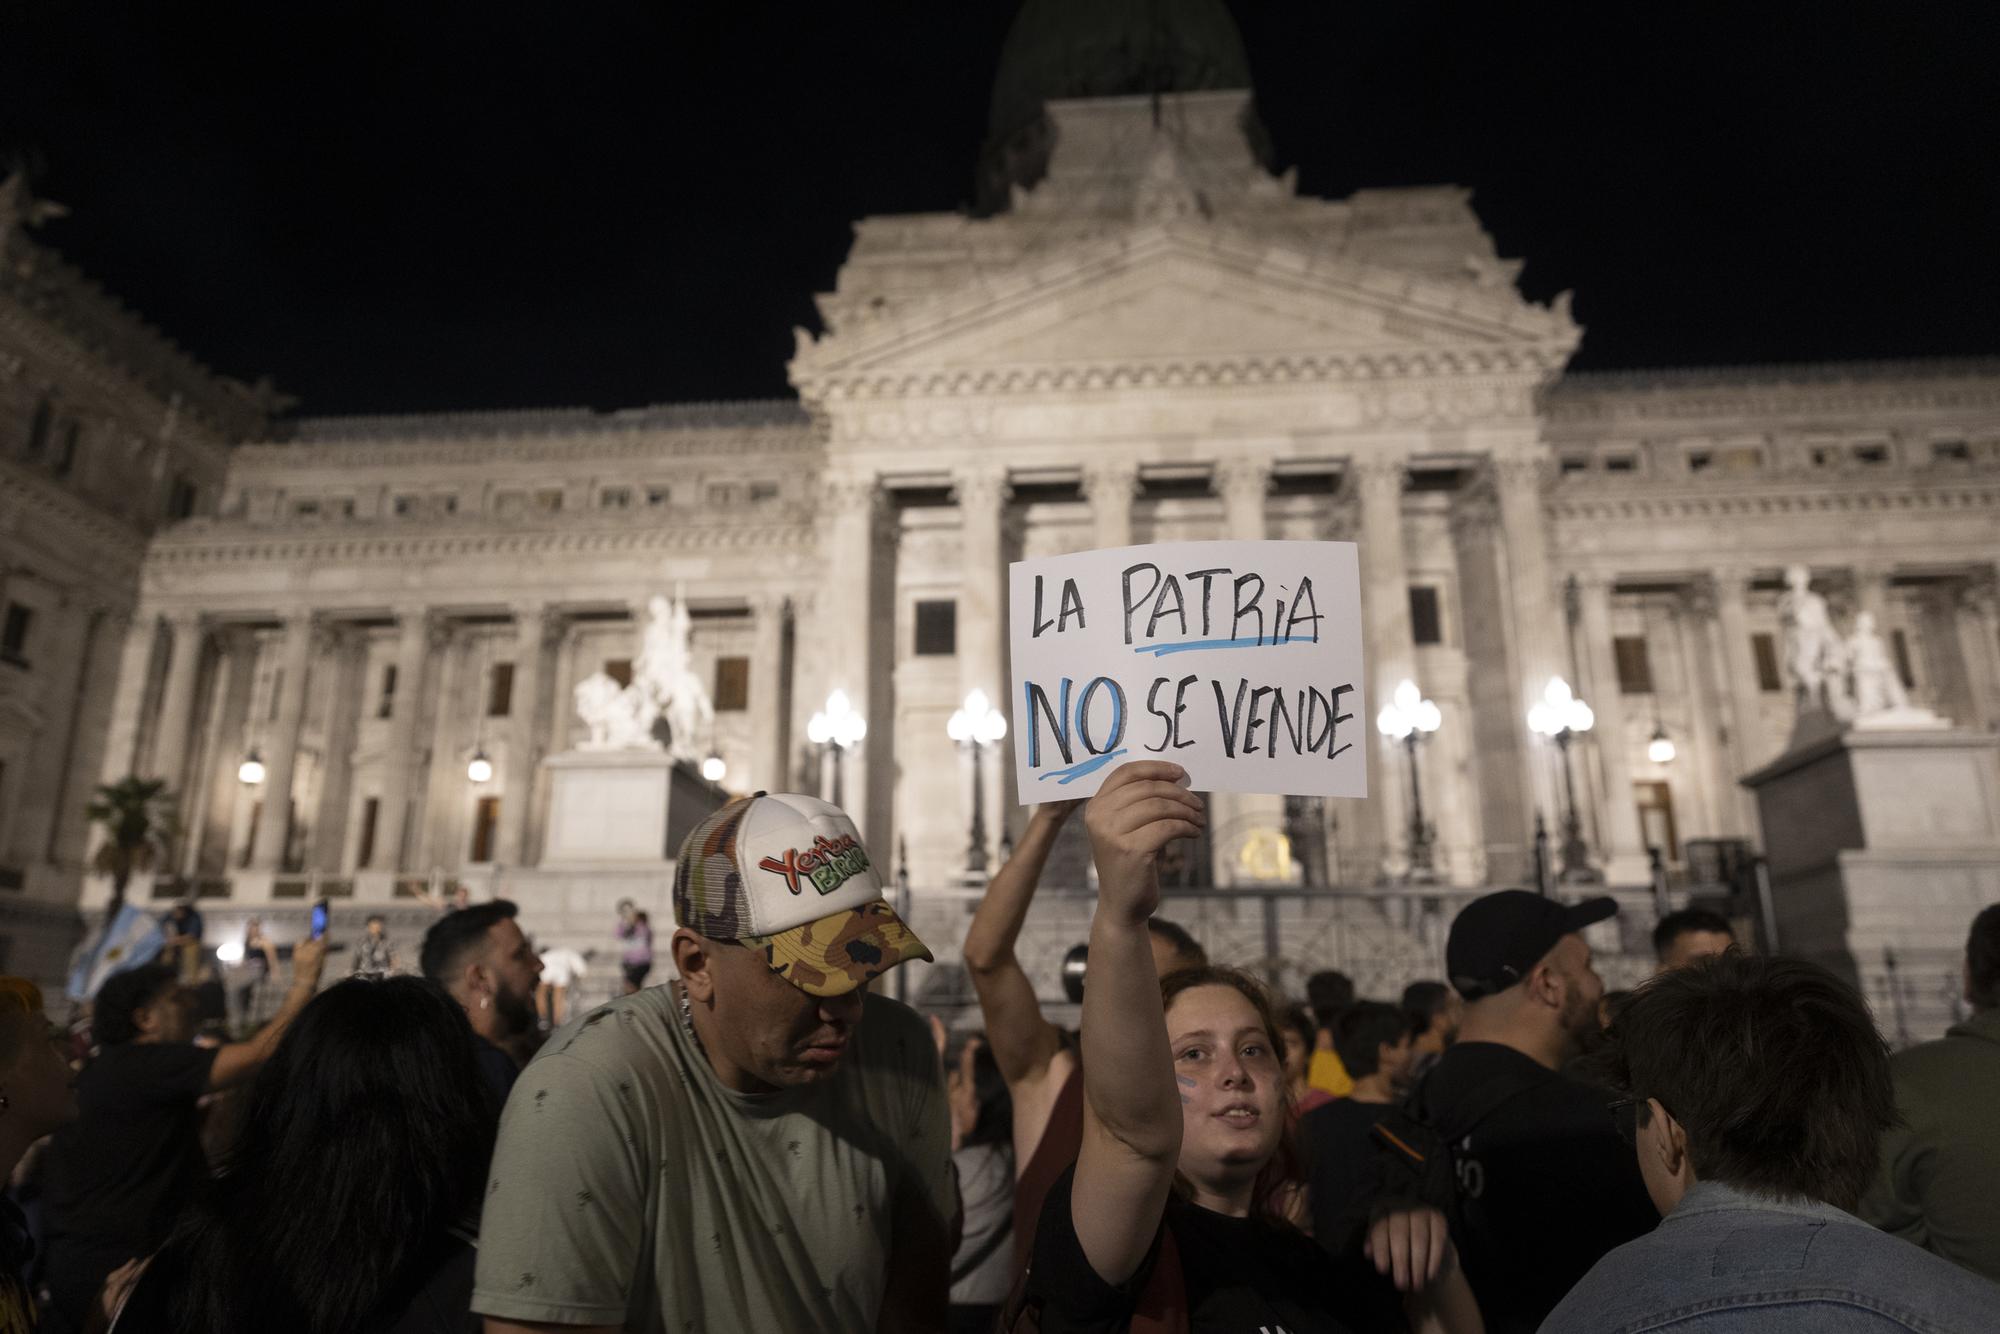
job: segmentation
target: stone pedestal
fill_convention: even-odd
[[[1886,1036],[1898,1044],[1940,1036],[1956,1015],[1966,934],[1974,914],[2000,898],[2000,736],[1945,729],[1895,730],[1871,726],[1800,739],[1779,759],[1742,779],[1759,802],[1780,951],[1822,962],[1861,986]]]
[[[564,751],[543,761],[549,777],[550,804],[541,870],[665,870],[689,830],[723,803],[724,795],[685,764],[658,750]]]

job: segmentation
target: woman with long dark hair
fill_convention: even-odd
[[[267,1334],[461,1334],[478,1327],[469,1311],[473,1269],[473,1233],[495,1135],[495,1110],[478,1065],[472,1031],[460,1006],[429,980],[405,978],[340,982],[307,1005],[249,1090],[238,1141],[219,1172],[145,1270],[114,1327],[116,1334]]]
[[[1100,884],[1083,1006],[1084,1134],[1072,1179],[1057,1182],[1043,1207],[1024,1297],[1042,1333],[1123,1331],[1141,1316],[1146,1327],[1202,1331],[1282,1328],[1300,1334],[1385,1330],[1464,1331],[1481,1328],[1477,1308],[1453,1260],[1443,1218],[1431,1210],[1399,1209],[1381,1219],[1368,1239],[1368,1256],[1330,1257],[1277,1213],[1287,1176],[1288,1122],[1282,1027],[1262,986],[1242,973],[1220,968],[1157,974],[1145,925],[1159,903],[1159,852],[1175,839],[1197,837],[1206,827],[1206,811],[1177,764],[1141,760],[1116,770],[1084,810]]]

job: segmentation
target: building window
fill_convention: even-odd
[[[1410,617],[1413,641],[1417,646],[1443,644],[1438,588],[1431,586],[1410,586],[1408,590]]]
[[[346,497],[334,502],[336,511],[342,518],[354,518],[356,510],[356,502],[352,497]]]
[[[499,662],[492,665],[489,675],[489,687],[486,712],[487,717],[505,717],[510,716],[515,670],[513,662]]]
[[[302,500],[294,503],[292,512],[295,518],[313,518],[318,516],[321,511],[320,503],[316,500]]]
[[[34,611],[29,607],[19,603],[10,603],[5,609],[4,626],[0,626],[0,658],[20,666],[26,666],[26,651]]]
[[[645,503],[650,508],[664,507],[670,503],[672,494],[670,486],[648,486],[645,492]]]
[[[1883,465],[1890,462],[1890,451],[1886,445],[1878,444],[1857,446],[1854,451],[1854,460],[1865,465]]]
[[[926,600],[915,603],[915,654],[922,656],[948,656],[956,653],[955,619],[956,605],[954,600]]]
[[[376,714],[377,719],[387,719],[392,717],[398,681],[398,667],[394,664],[388,664],[383,669],[381,689]]]
[[[779,493],[778,483],[773,482],[751,482],[749,488],[749,499],[753,502],[760,502],[776,499]]]
[[[632,494],[630,487],[605,487],[600,493],[600,508],[623,510],[631,508]]]
[[[193,516],[197,507],[198,490],[193,480],[184,475],[177,475],[170,492],[167,510],[169,519],[184,520]]]
[[[706,490],[706,503],[711,506],[726,507],[733,504],[735,500],[735,489],[732,485],[719,483],[709,485]]]
[[[1710,451],[1703,450],[1691,452],[1687,456],[1687,468],[1692,473],[1704,472],[1711,467],[1714,461],[1714,456]]]
[[[1968,442],[1961,440],[1935,441],[1930,448],[1933,462],[1966,462],[1970,460],[1970,448]]]
[[[631,684],[633,677],[632,659],[621,658],[605,660],[602,665],[602,671],[622,688]]]
[[[1914,690],[1916,686],[1908,640],[1905,631],[1901,629],[1892,630],[1892,645],[1897,671],[1902,684],[1906,690]]]
[[[261,819],[263,804],[263,800],[257,800],[252,803],[244,842],[240,854],[239,869],[248,869],[251,863]]]
[[[1775,637],[1768,633],[1757,633],[1750,636],[1759,690],[1768,693],[1782,692],[1783,686],[1779,668]]]
[[[434,510],[438,513],[446,515],[455,514],[458,506],[458,496],[454,493],[434,497],[432,502]]]
[[[1627,454],[1606,456],[1603,462],[1604,471],[1612,473],[1631,473],[1637,471],[1638,465],[1636,456]]]
[[[559,488],[549,488],[536,491],[534,500],[536,511],[549,514],[560,512],[563,507],[563,491]]]
[[[726,656],[717,658],[713,699],[716,712],[734,712],[747,710],[749,703],[748,695],[750,671],[750,658],[742,656]]]
[[[474,864],[490,863],[493,859],[500,807],[500,797],[479,797],[476,802],[469,859]]]
[[[53,469],[56,476],[65,477],[70,475],[74,469],[79,448],[80,424],[72,419],[65,425],[56,457],[53,462]]]
[[[419,507],[418,497],[412,495],[397,495],[393,502],[393,513],[399,517],[407,517],[416,513]]]
[[[366,869],[372,866],[379,815],[379,798],[369,797],[364,800],[361,816],[360,831],[357,846],[356,869]]]
[[[1559,467],[1561,475],[1568,475],[1582,473],[1588,470],[1589,463],[1586,458],[1578,456],[1565,456],[1560,459]]]
[[[1644,637],[1621,637],[1614,638],[1613,645],[1616,669],[1620,693],[1628,695],[1654,693],[1647,642]]]

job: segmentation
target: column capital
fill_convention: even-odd
[[[975,466],[953,470],[953,487],[959,507],[963,510],[994,510],[1005,504],[1012,495],[1007,469],[1002,466]]]
[[[276,609],[275,614],[285,635],[299,634],[304,635],[312,633],[316,623],[316,613],[312,608],[303,606],[291,606]]]
[[[421,622],[426,646],[433,652],[441,651],[449,646],[456,634],[457,626],[453,620],[442,615],[431,613]]]
[[[340,650],[349,640],[351,627],[348,623],[331,620],[319,620],[311,623],[311,639],[312,649],[315,654],[328,655]]]
[[[1086,499],[1094,503],[1102,501],[1128,500],[1137,495],[1139,488],[1139,465],[1135,460],[1119,459],[1100,459],[1087,464],[1081,469],[1080,488]]]
[[[1718,609],[1718,596],[1713,579],[1708,576],[1699,576],[1683,584],[1677,610],[1683,614],[1704,618],[1714,618]]]
[[[1260,497],[1268,492],[1273,468],[1273,460],[1267,456],[1250,454],[1224,457],[1212,465],[1212,484],[1217,493],[1226,496],[1235,493],[1246,493]]]
[[[793,599],[785,592],[764,590],[751,593],[745,600],[753,617],[761,621],[776,617],[781,618],[787,611]]]
[[[832,510],[849,512],[875,509],[881,505],[882,493],[878,476],[873,473],[830,473],[822,476],[818,486],[826,506]]]
[[[1750,567],[1742,565],[1724,565],[1714,567],[1698,578],[1709,585],[1718,604],[1740,606],[1746,601],[1753,572]]]
[[[162,612],[161,616],[174,631],[177,636],[185,630],[199,630],[206,613],[198,609],[174,608]]]
[[[1618,574],[1587,568],[1570,572],[1568,578],[1576,587],[1579,593],[1585,597],[1603,599],[1607,601],[1618,580]]]
[[[1490,456],[1488,466],[1498,486],[1503,490],[1528,488],[1538,490],[1546,483],[1552,471],[1551,460],[1540,456]]]

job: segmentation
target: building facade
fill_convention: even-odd
[[[825,788],[831,763],[870,843],[923,893],[958,882],[967,862],[971,763],[944,728],[969,689],[1009,702],[1004,603],[1009,560],[1160,539],[1329,537],[1359,543],[1366,619],[1366,716],[1407,677],[1443,712],[1413,778],[1403,746],[1370,733],[1370,798],[1320,805],[1224,796],[1195,883],[1371,886],[1410,874],[1411,782],[1434,829],[1437,880],[1460,889],[1523,881],[1537,827],[1575,804],[1594,867],[1619,886],[1646,882],[1649,847],[1676,865],[1691,839],[1757,838],[1754,810],[1735,780],[1784,748],[1793,711],[1779,674],[1775,602],[1784,566],[1804,563],[1839,611],[1873,610],[1915,698],[1969,728],[2000,728],[2000,362],[1921,362],[1610,374],[1565,373],[1582,335],[1566,306],[1526,302],[1459,187],[1365,190],[1339,201],[1306,198],[1261,166],[1247,91],[1050,100],[1035,149],[995,212],[869,218],[790,366],[796,401],[271,422],[265,399],[204,373],[139,324],[104,304],[16,227],[0,301],[0,557],[8,619],[0,667],[0,905],[25,933],[98,902],[81,808],[91,783],[147,774],[179,792],[185,829],[162,889],[248,906],[325,893],[381,904],[449,878],[584,907],[538,865],[548,797],[541,762],[579,738],[571,688],[595,670],[627,671],[648,597],[678,591],[694,610],[693,651],[717,704],[712,749],[732,790]],[[1525,717],[1553,675],[1566,678],[1597,712],[1568,774]],[[837,688],[868,718],[866,739],[838,761],[808,740],[808,719]],[[1007,756],[991,753],[983,786],[992,854],[1014,816]]]

